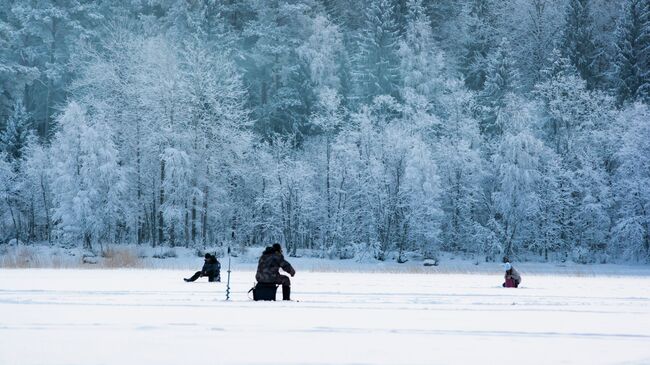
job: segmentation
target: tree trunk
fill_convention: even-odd
[[[189,247],[190,235],[190,222],[189,211],[187,205],[188,204],[186,199],[185,204],[184,225],[184,235],[185,247]]]
[[[332,218],[331,195],[331,187],[330,174],[331,152],[331,145],[330,136],[328,132],[326,143],[326,189],[327,207],[326,238],[325,236],[326,244],[326,248],[330,248],[332,244]],[[341,254],[338,251],[337,254]]]
[[[140,126],[139,117],[136,120],[136,136],[137,140],[136,144],[136,173],[137,177],[136,181],[137,187],[137,219],[136,226],[137,244],[140,245],[142,244],[143,236],[143,215],[146,211],[144,208],[142,200],[141,172],[141,163],[140,140]]]
[[[157,233],[158,228],[157,223],[157,215],[156,217],[158,211],[155,192],[156,191],[155,186],[155,176],[152,180],[152,207],[150,219],[151,221],[151,233],[150,231],[152,242],[152,247],[156,247],[157,243],[158,231]]]
[[[46,217],[46,234],[48,242],[48,243],[52,243],[51,238],[50,222],[49,209],[47,202],[46,192],[45,187],[43,175],[41,175],[40,178],[40,186],[41,186],[44,209]]]
[[[158,219],[158,243],[162,245],[164,242],[164,220],[162,208],[164,203],[164,190],[165,168],[165,161],[161,159],[160,164],[160,185],[159,196]]]
[[[193,244],[196,244],[197,226],[197,211],[196,206],[197,202],[196,200],[196,196],[194,196],[193,199],[192,203],[191,216],[191,240]]]
[[[16,244],[19,244],[20,240],[20,238],[19,240],[20,234],[17,222],[9,197],[7,196],[6,198],[6,202],[9,209],[12,220],[14,226],[15,234]]]
[[[202,226],[201,228],[202,232],[201,233],[203,246],[207,243],[207,234],[208,212],[208,199],[209,189],[207,185],[207,183],[204,187],[203,207],[202,218]]]

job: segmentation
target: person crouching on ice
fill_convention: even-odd
[[[293,277],[296,274],[294,268],[284,259],[281,246],[276,243],[271,247],[267,247],[260,258],[258,264],[256,279],[258,283],[271,284],[278,284],[282,285],[283,296],[283,300],[290,300],[290,278],[279,273],[279,269],[281,268]]]
[[[510,262],[507,261],[503,263],[503,267],[505,270],[505,282],[501,285],[504,287],[512,287],[517,288],[521,282],[521,277],[518,271],[515,270],[512,266]]]
[[[196,272],[191,278],[184,278],[184,282],[192,282],[196,280],[200,277],[207,276],[210,282],[220,282],[220,269],[221,265],[215,256],[208,253],[206,253],[204,257],[204,264],[201,270]]]

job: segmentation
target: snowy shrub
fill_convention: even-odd
[[[176,251],[172,248],[167,248],[163,250],[162,250],[151,257],[159,259],[173,258],[177,257],[177,255]]]
[[[20,246],[25,244],[21,241],[14,238],[12,240],[11,238],[7,244],[9,246],[13,246],[15,247]]]
[[[91,254],[83,254],[81,257],[81,264],[97,264],[99,261],[95,254],[93,253],[89,253]]]
[[[436,259],[425,259],[423,262],[423,266],[437,266],[439,265],[439,261]]]
[[[343,259],[353,259],[355,256],[355,249],[353,245],[349,244],[344,246],[340,249],[339,253],[338,258]]]
[[[196,249],[195,252],[196,256],[199,257],[203,258],[207,252],[208,253],[211,254],[218,258],[221,257],[226,257],[227,255],[227,248],[221,247],[213,247],[209,248],[201,249]],[[237,257],[237,254],[234,254],[233,250],[231,250],[231,256],[236,257]]]
[[[5,254],[0,256],[0,267],[9,268],[21,268],[40,267],[42,263],[40,260],[39,256],[35,251],[33,247],[25,246],[14,246],[8,248]]]
[[[581,246],[579,246],[572,249],[571,253],[571,257],[573,262],[582,264],[586,264],[593,263],[596,261],[593,254],[586,248]]]
[[[375,259],[384,260],[382,259],[386,259],[381,256],[382,251],[381,250],[381,244],[376,241],[370,244],[363,242],[354,243],[353,245],[355,252],[354,257],[360,262]]]
[[[475,232],[475,238],[479,241],[477,245],[478,250],[477,254],[482,254],[486,256],[486,259],[490,258],[494,259],[495,257],[500,256],[503,252],[503,248],[500,240],[495,232],[478,224],[474,224]]]
[[[409,261],[421,261],[424,259],[424,255],[422,252],[416,251],[410,251],[403,253],[403,255],[402,256],[404,260]]]

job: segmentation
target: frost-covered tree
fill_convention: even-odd
[[[28,236],[31,241],[45,241],[52,242],[51,230],[52,226],[51,215],[51,179],[49,173],[51,165],[51,157],[47,148],[39,144],[35,141],[31,142],[24,151],[22,167],[22,173],[24,176],[24,185],[21,193],[28,211],[27,217],[29,222],[28,229]]]
[[[562,26],[564,4],[565,0],[512,0],[505,15],[506,21],[512,29],[509,39],[517,65],[519,66],[522,89],[526,91],[530,90],[543,79],[543,70],[548,67],[549,57],[555,46],[557,36]]]
[[[438,178],[430,149],[413,129],[398,118],[399,105],[390,96],[376,99],[371,107],[364,107],[360,113],[353,116],[356,126],[349,136],[358,149],[357,180],[356,194],[361,198],[356,215],[357,224],[364,231],[358,233],[362,250],[381,260],[387,259],[390,252],[397,251],[397,261],[405,260],[403,254],[407,251],[419,251],[425,253],[433,248],[438,241],[438,191]]]
[[[561,57],[558,51],[554,51],[552,57],[552,63],[549,68],[545,70],[545,80],[536,86],[536,93],[544,105],[546,113],[544,127],[545,137],[559,155],[568,155],[575,147],[575,140],[579,135],[579,131],[593,122],[597,116],[595,112],[602,107],[599,100],[587,90],[586,82],[580,78],[576,69],[568,58]]]
[[[650,191],[648,187],[650,183],[650,168],[647,156],[650,152],[650,113],[647,105],[638,103],[629,106],[622,114],[621,119],[626,123],[626,130],[622,139],[622,145],[616,156],[619,162],[616,172],[615,194],[618,207],[616,217],[616,221],[611,237],[612,251],[630,259],[641,261],[650,261]]]
[[[20,56],[20,51],[24,43],[19,41],[21,38],[21,25],[19,20],[13,14],[12,7],[3,5],[0,9],[0,65],[0,87],[3,91],[0,95],[0,131],[4,126],[5,120],[11,115],[13,106],[16,100],[24,98],[25,89],[27,85],[31,85],[39,76],[39,71],[37,67],[26,64]]]
[[[71,59],[77,46],[81,41],[94,39],[97,35],[96,29],[99,20],[103,18],[96,3],[70,0],[44,0],[34,2],[12,1],[10,7],[10,17],[15,21],[16,27],[14,54],[20,65],[38,71],[38,76],[25,86],[24,102],[34,121],[34,126],[41,137],[50,138],[54,130],[52,126],[56,105],[63,102],[65,97],[65,87],[69,81],[74,70],[69,69]],[[22,72],[25,68],[16,70]]]
[[[560,181],[559,190],[563,192],[564,199],[562,217],[562,239],[574,246],[574,253],[579,261],[592,261],[594,256],[585,255],[583,251],[603,250],[608,233],[611,219],[604,219],[612,205],[609,172],[612,168],[617,136],[613,115],[614,106],[612,99],[600,91],[588,90],[586,84],[578,75],[575,69],[568,60],[558,56],[547,73],[549,79],[537,85],[537,92],[543,105],[543,129],[545,140],[561,157],[561,165],[567,175]],[[594,230],[600,231],[597,235]]]
[[[156,124],[162,119],[153,113],[154,109],[147,92],[157,93],[146,85],[155,83],[148,78],[158,69],[152,68],[148,58],[157,56],[148,52],[145,37],[135,31],[116,24],[110,24],[110,36],[105,37],[97,47],[85,46],[77,57],[81,62],[78,66],[78,77],[70,86],[71,95],[80,105],[101,115],[110,122],[115,134],[115,141],[119,150],[120,165],[124,167],[127,183],[125,194],[128,198],[125,204],[126,225],[130,233],[124,237],[127,241],[141,243],[154,235],[156,220],[152,219],[153,211],[157,209],[157,204],[153,204],[158,173],[153,171],[159,164],[157,143],[159,142],[161,128]]]
[[[0,227],[5,226],[5,220],[10,219],[12,227],[0,236],[3,240],[6,239],[12,238],[19,242],[21,237],[21,224],[19,208],[18,192],[16,188],[18,181],[18,176],[11,165],[8,161],[8,157],[5,152],[0,152],[0,206],[6,207],[0,217],[3,220],[0,223]],[[13,236],[9,235],[13,232]]]
[[[0,151],[5,152],[10,160],[15,163],[17,168],[22,157],[24,148],[27,146],[31,133],[29,115],[26,111],[24,106],[21,100],[18,100],[14,103],[13,112],[8,120],[4,130],[0,134]]]
[[[283,242],[289,255],[295,255],[299,246],[305,247],[313,243],[310,233],[313,223],[310,218],[314,216],[313,211],[316,205],[316,197],[313,193],[313,187],[315,183],[313,170],[308,164],[297,157],[291,146],[292,142],[277,138],[270,148],[270,155],[266,158],[267,168],[263,174],[263,190],[257,201],[262,215],[258,218],[268,240]]]
[[[345,57],[343,39],[339,27],[332,23],[326,17],[318,16],[314,21],[311,35],[298,51],[300,55],[309,65],[310,75],[310,80],[314,86],[316,100],[311,118],[311,124],[319,130],[323,137],[325,147],[324,174],[324,213],[323,241],[324,249],[335,254],[339,254],[338,228],[335,217],[339,214],[338,208],[334,203],[334,192],[332,171],[333,147],[336,136],[341,129],[345,118],[344,104],[340,92],[342,85],[339,75],[341,67],[341,58]]]
[[[11,165],[11,174],[5,174],[0,212],[0,240],[44,241],[89,247],[103,242],[198,247],[219,245],[240,248],[282,242],[296,255],[402,261],[420,256],[435,257],[439,249],[490,261],[506,250],[550,260],[565,259],[587,262],[645,258],[639,198],[630,194],[643,169],[631,156],[642,156],[635,130],[641,135],[648,93],[648,1],[568,0],[435,0],[351,0],[101,1],[10,1],[0,8],[0,130],[4,163]],[[11,116],[18,100],[23,102],[27,118]],[[23,118],[38,137],[26,137]],[[61,110],[62,127],[57,129],[54,115]]]
[[[188,109],[189,116],[185,123],[187,139],[181,146],[190,154],[191,172],[188,178],[192,189],[188,191],[189,220],[187,229],[190,233],[187,242],[195,243],[200,239],[202,243],[208,240],[206,224],[214,224],[215,212],[210,197],[216,189],[212,186],[218,181],[217,186],[227,186],[229,180],[238,178],[241,173],[235,166],[244,159],[243,155],[251,146],[250,136],[246,131],[251,125],[249,114],[245,107],[246,93],[241,77],[233,62],[221,55],[216,55],[197,44],[189,44],[182,53],[183,82],[187,87],[187,103],[183,106]],[[239,230],[230,224],[230,229]]]
[[[165,222],[165,234],[166,240],[173,247],[183,242],[187,245],[190,241],[189,225],[187,221],[190,213],[188,196],[191,196],[194,192],[191,185],[192,162],[188,154],[184,151],[170,147],[166,147],[160,159],[164,162],[164,178],[161,183],[161,188],[164,189],[165,198],[160,208],[163,217]]]
[[[102,121],[90,122],[85,110],[73,101],[66,108],[59,118],[60,129],[53,140],[51,169],[53,201],[53,221],[57,222],[56,228],[59,234],[72,242],[77,239],[82,241],[85,248],[92,249],[94,243],[113,242],[117,224],[121,218],[120,195],[125,183],[118,162],[118,152],[112,140],[114,134]]]
[[[333,162],[334,146],[336,135],[340,130],[343,124],[345,116],[340,96],[333,89],[325,88],[319,93],[318,98],[317,110],[311,122],[322,130],[325,147],[325,192],[325,203],[324,211],[326,212],[325,239],[326,246],[331,247],[336,243],[333,240],[335,227],[334,218],[338,213],[334,203],[334,198],[335,194],[333,186],[332,166]]]
[[[403,87],[413,89],[418,93],[427,96],[435,95],[436,82],[444,70],[444,66],[442,54],[434,42],[431,24],[421,0],[409,0],[407,4],[408,9],[406,29],[403,39],[399,42],[400,70],[403,81]]]
[[[412,0],[407,3],[408,12],[406,18],[406,32],[399,44],[400,68],[402,83],[400,92],[404,105],[404,116],[409,124],[423,128],[431,128],[440,122],[433,115],[435,109],[440,108],[439,102],[441,94],[444,90],[444,74],[445,70],[443,52],[434,44],[430,21],[420,0]]]
[[[470,254],[492,256],[500,251],[500,242],[485,226],[485,219],[480,218],[486,215],[484,207],[485,203],[483,187],[486,165],[481,157],[480,148],[482,141],[480,134],[478,121],[474,118],[475,100],[473,93],[464,88],[461,80],[446,80],[444,90],[439,100],[440,107],[436,114],[441,123],[434,133],[429,133],[429,142],[435,149],[434,156],[440,181],[441,230],[440,234],[441,248],[450,251],[462,251]]]
[[[474,148],[470,140],[451,138],[443,138],[436,156],[442,192],[441,197],[441,207],[443,214],[441,229],[441,237],[443,248],[450,251],[462,251],[470,253],[491,255],[498,252],[494,251],[496,240],[488,234],[488,230],[484,229],[477,219],[478,206],[483,204],[480,186],[483,177],[484,169],[479,151]],[[473,121],[476,128],[476,121]]]
[[[531,244],[541,238],[539,228],[543,228],[539,221],[545,214],[548,218],[549,211],[544,209],[546,202],[541,199],[544,195],[544,189],[554,189],[553,183],[549,185],[545,178],[546,173],[553,172],[552,167],[546,166],[553,163],[555,158],[551,150],[532,134],[530,129],[532,125],[534,116],[529,107],[512,99],[509,103],[508,109],[503,115],[506,133],[497,153],[494,157],[494,163],[497,185],[496,190],[493,194],[494,206],[494,222],[496,231],[503,245],[503,253],[508,256],[525,248],[526,244]]]
[[[310,35],[297,50],[299,56],[307,63],[309,70],[309,76],[314,88],[319,89],[328,88],[337,90],[341,87],[340,70],[342,58],[346,57],[341,28],[327,18],[319,15],[313,19],[310,29]]]

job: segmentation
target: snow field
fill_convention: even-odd
[[[464,364],[650,364],[650,276],[611,277],[607,276],[579,277],[539,275],[525,275],[520,289],[501,289],[501,275],[465,274],[330,273],[300,272],[293,278],[293,297],[300,302],[252,302],[246,294],[254,280],[253,271],[235,271],[232,275],[232,301],[225,302],[225,283],[182,282],[192,272],[173,270],[96,270],[0,269],[0,365],[177,364],[209,363],[214,364]]]

